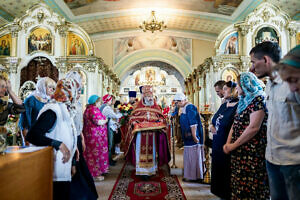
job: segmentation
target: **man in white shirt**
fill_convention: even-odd
[[[274,68],[280,59],[281,51],[277,43],[269,42],[263,42],[254,47],[250,52],[252,65],[252,69],[259,78],[270,77],[266,87],[266,91],[267,95],[266,102],[269,114],[268,116],[267,137],[266,160],[266,165],[268,173],[271,196],[272,200],[295,199],[298,199],[300,195],[300,113],[300,104],[296,92],[290,91],[288,84],[282,80],[278,74],[274,70]]]

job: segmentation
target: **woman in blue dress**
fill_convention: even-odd
[[[211,181],[211,192],[217,196],[223,199],[230,199],[230,155],[223,153],[223,147],[227,140],[227,138],[234,120],[234,115],[235,115],[239,99],[237,98],[238,94],[236,88],[237,84],[231,81],[227,81],[223,87],[225,103],[223,103],[215,114],[212,120],[212,125],[210,129],[213,134],[212,151],[212,158]]]
[[[36,90],[34,91],[25,99],[24,104],[25,108],[25,112],[21,114],[19,124],[19,126],[22,131],[25,136],[27,132],[30,128],[31,128],[36,121],[38,115],[40,111],[43,107],[50,99],[51,95],[53,95],[56,85],[55,81],[48,77],[43,77],[38,80],[36,86]]]
[[[202,179],[204,174],[205,169],[204,164],[203,132],[203,128],[201,122],[199,113],[196,106],[188,102],[186,96],[182,93],[177,93],[173,100],[178,102],[178,106],[182,108],[182,112],[180,116],[180,122],[182,137],[184,144],[184,157],[183,155],[184,163],[184,180],[189,181],[198,181]]]

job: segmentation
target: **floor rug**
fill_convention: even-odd
[[[156,174],[156,175],[150,177],[150,179],[146,181],[141,178],[140,176],[136,176],[134,167],[126,163],[125,163],[122,169],[110,195],[109,200],[154,200],[186,200],[185,196],[178,180],[175,175],[167,175],[166,171],[160,168]]]

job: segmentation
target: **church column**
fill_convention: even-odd
[[[199,107],[199,91],[197,83],[198,84],[197,78],[198,80],[197,74],[197,70],[195,70],[193,76],[193,83],[194,81],[193,85],[194,85],[193,87],[195,92],[194,93],[194,104],[198,109]]]
[[[102,95],[103,93],[103,71],[99,69],[98,72],[98,85],[97,83],[98,87],[98,93],[100,97],[104,96]]]
[[[95,84],[95,80],[97,80],[97,75],[99,74],[95,73],[96,71],[96,67],[97,67],[95,63],[93,63],[89,62],[89,63],[84,64],[84,69],[88,72],[87,75],[87,96],[90,97],[91,95],[98,94],[97,89],[97,84]]]
[[[296,42],[297,38],[296,39],[297,35],[297,28],[295,24],[291,23],[288,25],[289,39],[290,37],[290,44],[289,48],[291,49],[295,47],[297,44]]]
[[[247,41],[247,36],[250,26],[246,24],[242,23],[238,24],[236,24],[235,27],[238,28],[239,36],[241,36],[241,41],[239,45],[239,47],[241,51],[240,55],[248,55],[248,53],[249,53],[247,49],[248,45],[251,45],[251,42]]]
[[[8,62],[9,68],[9,79],[11,83],[12,90],[15,91],[16,94],[18,94],[19,88],[19,81],[17,71],[19,63],[21,59],[14,57],[10,57]]]

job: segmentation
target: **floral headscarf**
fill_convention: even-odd
[[[81,89],[82,85],[82,80],[80,75],[79,72],[75,71],[71,71],[67,73],[66,77],[67,79],[71,79],[75,80],[78,85],[78,89]]]
[[[54,93],[53,98],[56,102],[61,102],[67,105],[69,111],[71,112],[75,110],[76,109],[75,106],[77,95],[78,95],[77,90],[76,82],[72,79],[62,79],[57,82],[57,84],[56,89]]]
[[[240,96],[239,103],[238,102],[237,112],[240,113],[244,110],[245,110],[255,97],[262,95],[266,95],[263,89],[264,83],[258,79],[252,72],[244,72],[240,74],[240,85],[244,93],[244,95]]]
[[[47,95],[47,85],[50,84],[52,83],[50,82],[56,83],[51,78],[47,77],[42,77],[44,78],[41,78],[37,81],[36,88],[28,97],[33,96],[37,97],[43,99],[41,100],[49,101],[51,97]]]

